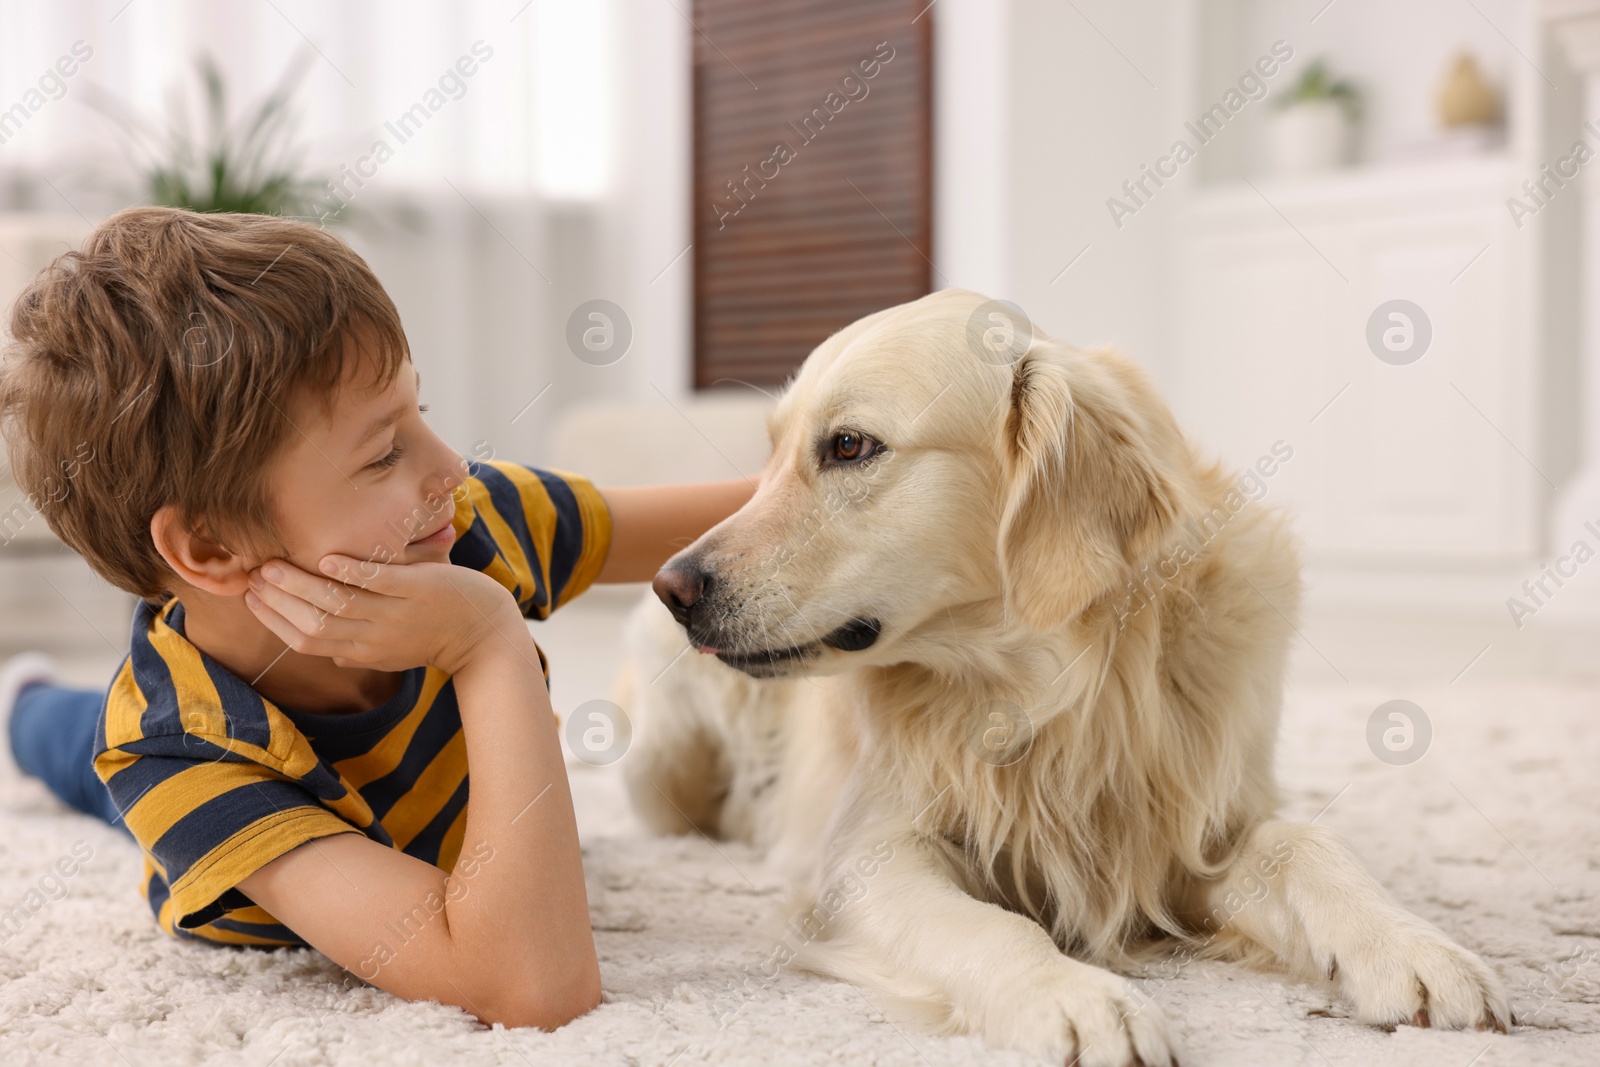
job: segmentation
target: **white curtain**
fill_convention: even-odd
[[[309,64],[294,103],[308,167],[344,183],[324,201],[349,203],[349,221],[338,230],[368,258],[400,308],[436,427],[462,452],[482,443],[505,458],[540,458],[555,420],[588,398],[681,396],[687,384],[689,44],[692,31],[678,7],[658,0],[228,0],[3,0],[0,4],[0,212],[50,213],[86,224],[141,197],[122,131],[85,102],[96,85],[139,114],[162,118],[176,89],[198,110],[201,87],[194,60],[204,52],[216,59],[235,113],[266,95],[297,56]],[[620,303],[634,320],[634,351],[613,367],[589,367],[566,350],[565,321],[578,304],[599,297]]]
[[[254,0],[238,3],[161,0],[9,0],[0,7],[0,110],[17,105],[62,56],[91,53],[58,89],[52,80],[39,107],[0,146],[0,167],[35,169],[55,177],[88,157],[116,157],[117,130],[83,104],[83,86],[93,82],[143,114],[161,114],[175,86],[198,98],[193,62],[203,51],[216,58],[236,107],[266,93],[297,54],[306,52],[311,63],[297,99],[301,131],[312,150],[309,163],[333,170],[364,155],[375,141],[387,140],[397,151],[381,168],[384,186],[424,186],[445,177],[459,186],[583,198],[599,197],[609,182],[613,49],[606,0],[384,0]],[[431,94],[435,106],[422,129],[402,145],[388,127]]]

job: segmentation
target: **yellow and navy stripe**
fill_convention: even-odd
[[[158,608],[141,602],[134,616],[130,651],[113,680],[97,731],[95,765],[145,856],[142,890],[160,927],[175,937],[236,945],[274,946],[306,943],[236,889],[239,882],[268,862],[310,840],[355,831],[450,871],[454,867],[464,837],[468,792],[465,740],[452,679],[434,666],[405,670],[397,695],[377,708],[346,715],[310,714],[275,705],[187,640],[183,603],[173,598]],[[525,617],[540,619],[588,588],[602,567],[611,540],[610,516],[597,490],[581,477],[504,462],[475,464],[471,477],[457,492],[452,562],[488,573],[513,593]]]
[[[603,565],[611,540],[610,516],[601,497],[589,482],[572,474],[531,468],[502,460],[471,464],[471,475],[456,494],[455,532],[458,538],[451,551],[452,562],[489,574],[512,592],[526,617],[541,619],[592,584]]]

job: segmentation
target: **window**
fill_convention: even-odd
[[[700,389],[732,380],[760,385],[782,383],[829,334],[865,314],[924,295],[931,290],[931,13],[925,0],[781,0],[695,0],[694,66],[695,386]]]

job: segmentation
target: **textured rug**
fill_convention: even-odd
[[[61,809],[35,781],[10,781],[0,788],[0,909],[43,901],[0,946],[0,1063],[180,1067],[191,1064],[639,1064],[846,1063],[928,1065],[1033,1063],[969,1038],[944,1038],[884,1016],[856,987],[785,970],[769,980],[760,970],[780,933],[773,920],[783,894],[748,848],[698,838],[652,839],[633,823],[616,770],[571,765],[606,993],[600,1009],[555,1033],[484,1028],[455,1008],[405,1002],[359,983],[313,951],[246,952],[175,943],[158,932],[134,888],[140,865],[135,848],[115,831]],[[1366,737],[1371,712],[1395,694],[1353,686],[1292,689],[1279,755],[1288,816],[1318,820],[1343,834],[1403,903],[1482,955],[1507,983],[1522,1024],[1509,1036],[1400,1028],[1392,1034],[1359,1025],[1326,992],[1224,964],[1190,963],[1170,980],[1143,983],[1171,1020],[1187,1065],[1600,1065],[1600,683],[1591,678],[1562,685],[1493,683],[1408,692],[1431,718],[1432,738],[1424,758],[1402,767],[1376,759]]]

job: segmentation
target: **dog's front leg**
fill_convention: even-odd
[[[974,898],[958,886],[959,871],[937,844],[909,830],[887,833],[866,827],[832,843],[824,879],[812,899],[812,909],[789,924],[812,937],[801,957],[804,966],[872,989],[892,1000],[934,1010],[951,1032],[980,1034],[992,1044],[1082,1065],[1172,1064],[1173,1048],[1163,1014],[1122,977],[1063,955],[1042,927],[1027,918]]]
[[[1247,957],[1266,955],[1299,976],[1331,978],[1352,1002],[1361,1021],[1387,1027],[1402,1023],[1449,1028],[1492,1028],[1505,1032],[1513,1020],[1501,982],[1478,957],[1451,941],[1442,931],[1402,908],[1363,867],[1340,837],[1318,826],[1271,821],[1255,827],[1225,877],[1202,888],[1203,913],[1198,920],[1217,944]]]

